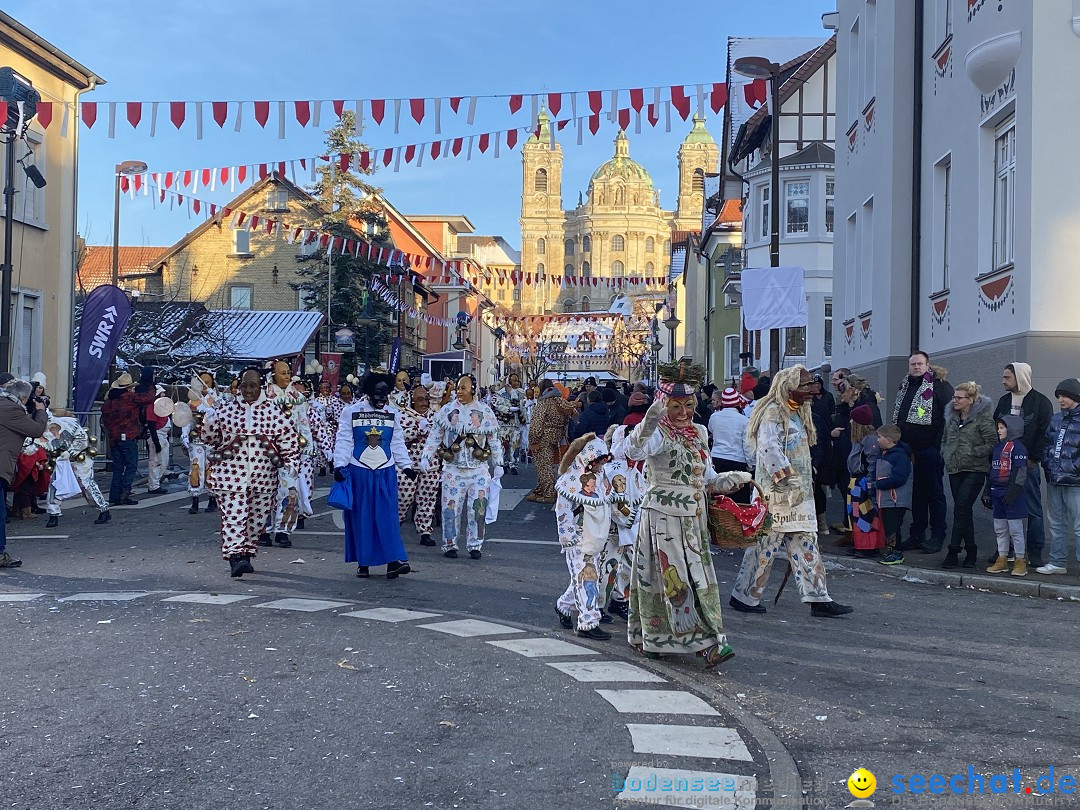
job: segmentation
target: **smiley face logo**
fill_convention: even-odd
[[[850,775],[847,784],[850,793],[857,798],[865,798],[870,796],[876,791],[876,779],[873,773],[865,768],[860,767]]]

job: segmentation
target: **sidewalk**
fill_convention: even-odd
[[[1040,575],[1032,567],[1026,577],[1014,577],[1008,574],[991,575],[986,573],[990,555],[996,551],[996,542],[989,512],[977,504],[974,515],[978,553],[976,568],[941,569],[941,564],[945,557],[951,531],[952,503],[947,491],[949,503],[948,528],[944,549],[938,553],[904,552],[905,564],[886,566],[874,559],[857,558],[850,555],[851,547],[838,545],[840,537],[834,534],[818,537],[821,551],[846,568],[916,582],[976,589],[981,591],[1064,600],[1080,601],[1080,579],[1074,566],[1067,575]],[[826,515],[830,525],[841,522],[842,508],[834,490],[830,490]],[[903,533],[906,538],[910,523],[910,515],[905,518]]]

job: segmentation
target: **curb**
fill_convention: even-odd
[[[840,569],[895,578],[918,584],[935,584],[1001,594],[1080,602],[1080,585],[1072,585],[1042,582],[1004,575],[999,577],[955,571],[923,568],[904,565],[885,566],[874,560],[866,560],[825,553],[824,556]]]

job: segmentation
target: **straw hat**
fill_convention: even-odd
[[[124,371],[110,386],[110,389],[125,389],[133,387],[135,383],[130,374]]]

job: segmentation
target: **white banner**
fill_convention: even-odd
[[[741,276],[743,326],[749,330],[765,330],[777,328],[806,326],[808,317],[803,268],[799,267],[744,268]]]

